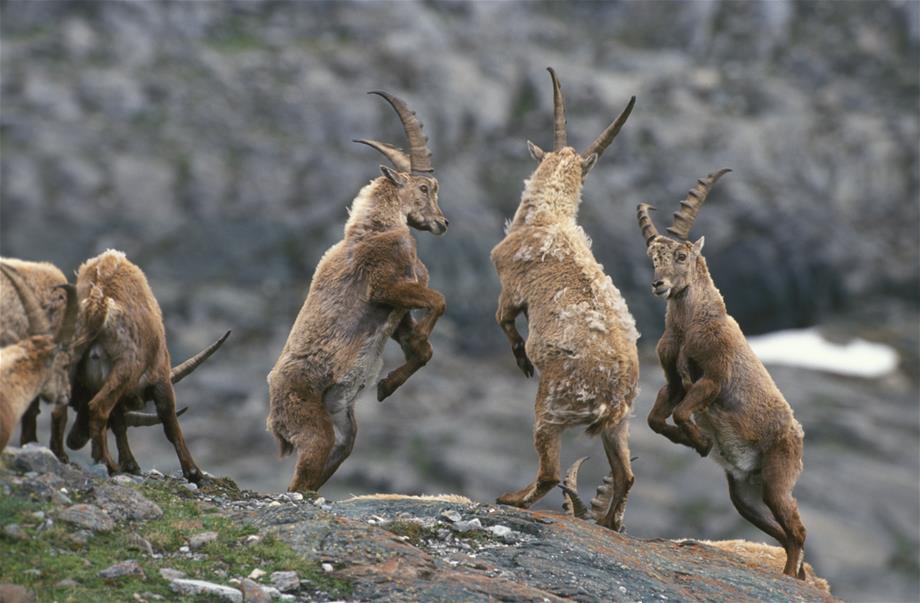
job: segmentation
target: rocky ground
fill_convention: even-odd
[[[229,478],[207,478],[199,487],[155,470],[141,476],[104,477],[58,462],[46,447],[7,448],[0,471],[0,551],[5,562],[0,570],[0,600],[11,603],[25,601],[204,601],[490,601],[638,601],[833,601],[824,584],[812,577],[805,582],[779,575],[777,568],[697,541],[645,540],[613,533],[587,522],[553,513],[525,511],[476,503],[462,497],[360,497],[337,502],[295,494],[262,494],[238,489]]]

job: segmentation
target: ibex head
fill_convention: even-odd
[[[353,141],[365,144],[379,151],[391,161],[396,170],[381,164],[380,168],[384,176],[396,187],[397,195],[408,225],[419,230],[426,230],[438,235],[442,234],[447,230],[448,222],[438,206],[438,180],[434,177],[431,162],[431,153],[427,145],[427,139],[422,131],[423,125],[404,100],[383,91],[373,91],[368,94],[376,94],[387,100],[396,111],[404,127],[409,143],[409,155],[393,145],[372,140],[362,139]]]
[[[14,268],[5,264],[0,264],[0,269],[7,277],[17,292],[25,312],[28,323],[28,337],[41,337],[41,344],[53,347],[52,353],[47,355],[48,374],[39,394],[48,402],[59,405],[63,405],[69,402],[71,391],[69,372],[71,357],[70,345],[75,331],[78,307],[76,291],[72,284],[60,285],[55,289],[62,289],[66,295],[66,307],[63,320],[56,334],[52,333],[48,318],[32,289]]]
[[[635,104],[635,96],[631,98],[623,112],[580,154],[567,144],[565,108],[560,83],[553,68],[547,67],[552,79],[554,91],[554,143],[552,151],[545,151],[531,141],[527,141],[528,148],[532,157],[541,163],[535,176],[542,171],[555,172],[561,168],[566,174],[576,174],[579,184],[595,164],[600,156],[612,142],[628,118]]]
[[[680,294],[693,282],[704,243],[703,237],[692,243],[688,239],[689,232],[702,205],[716,181],[731,170],[726,168],[697,181],[696,185],[681,202],[681,207],[674,215],[673,224],[666,230],[673,238],[659,234],[651,218],[649,211],[656,209],[645,202],[636,207],[639,225],[647,246],[647,254],[651,260],[654,268],[654,280],[652,287],[654,294],[668,298]]]

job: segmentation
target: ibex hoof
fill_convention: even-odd
[[[200,470],[196,467],[187,471],[183,471],[184,476],[188,481],[193,483],[198,484],[203,480],[203,476]]]
[[[713,445],[711,439],[707,438],[695,447],[700,456],[704,458],[708,456],[711,450]]]
[[[379,382],[377,386],[377,399],[381,402],[388,397],[394,392],[396,388],[391,385],[388,380],[384,379]]]
[[[133,460],[128,461],[120,462],[120,472],[135,475],[140,475],[141,473],[140,467],[136,461],[132,459]]]

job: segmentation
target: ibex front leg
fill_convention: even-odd
[[[431,350],[428,339],[438,319],[444,313],[446,306],[443,294],[417,282],[402,281],[377,287],[372,290],[370,296],[371,301],[406,310],[407,314],[393,335],[402,346],[407,358],[407,364],[392,372],[378,384],[378,400],[381,401],[391,394],[413,373],[431,358]],[[427,310],[426,316],[416,323],[408,313],[413,309]],[[398,332],[403,339],[397,337]]]
[[[720,390],[719,383],[710,378],[704,377],[694,383],[689,389],[683,399],[676,407],[673,414],[675,423],[680,428],[690,441],[692,445],[703,458],[709,454],[713,444],[711,438],[701,432],[698,427],[692,419],[693,413],[706,408],[716,397]]]
[[[519,313],[523,311],[523,307],[518,305],[513,304],[503,291],[499,298],[498,309],[496,315],[496,320],[511,344],[513,353],[518,366],[527,377],[533,376],[534,372],[534,367],[527,356],[525,348],[525,342],[516,327],[516,318]]]
[[[432,356],[432,348],[427,338],[422,336],[419,331],[418,324],[408,311],[391,337],[400,344],[407,362],[392,371],[382,380],[378,384],[377,396],[380,402],[390,395],[399,387],[413,374],[428,362]]]

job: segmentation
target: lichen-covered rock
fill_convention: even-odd
[[[97,487],[94,491],[97,504],[106,509],[111,517],[117,520],[125,519],[142,520],[157,519],[163,515],[162,509],[155,503],[146,498],[139,492],[133,488],[126,486],[105,483]]]
[[[104,569],[99,572],[99,576],[105,579],[114,579],[131,576],[146,579],[145,572],[137,561],[133,560],[127,560],[115,564]]]
[[[85,504],[74,504],[60,512],[58,516],[60,520],[94,532],[106,532],[110,531],[115,527],[115,523],[112,518],[101,509],[95,505]]]
[[[170,584],[171,589],[178,594],[195,596],[202,595],[209,596],[228,601],[232,603],[242,603],[243,596],[240,590],[226,586],[201,580],[183,579],[174,579]]]

